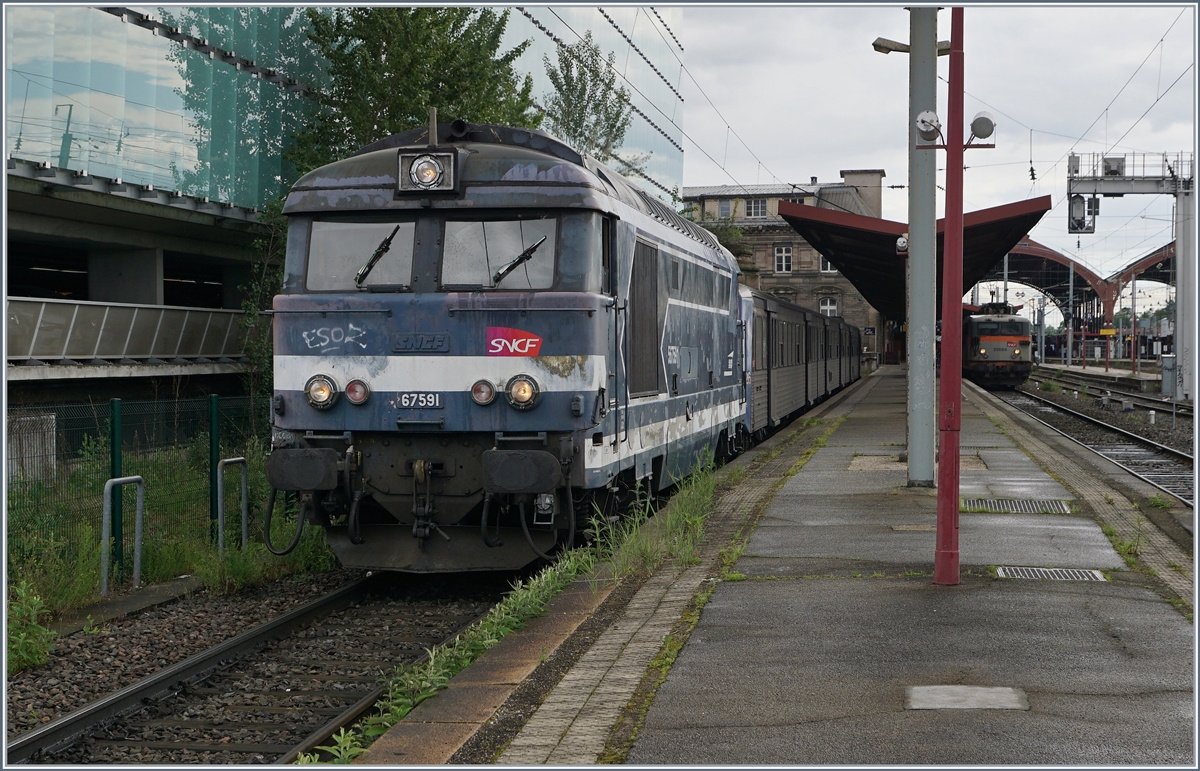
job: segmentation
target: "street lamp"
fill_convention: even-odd
[[[906,279],[907,361],[906,438],[908,487],[933,487],[935,483],[936,327],[936,256],[937,250],[935,157],[917,151],[918,135],[912,125],[918,115],[937,107],[937,56],[950,53],[950,42],[937,42],[937,7],[909,7],[910,41],[906,44],[880,37],[873,42],[874,51],[886,54],[893,52],[909,54],[908,171],[908,253],[905,261]]]

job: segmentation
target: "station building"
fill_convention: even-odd
[[[868,354],[882,351],[885,345],[882,316],[840,271],[797,233],[779,214],[779,203],[783,201],[878,218],[882,216],[882,188],[883,170],[843,170],[840,182],[820,182],[814,177],[806,184],[772,184],[684,187],[683,201],[692,208],[692,216],[698,222],[721,222],[740,228],[753,255],[740,259],[744,282],[789,302],[832,316],[840,316],[861,330],[876,330],[877,335],[864,334],[863,344]]]
[[[282,155],[327,81],[321,61],[308,44],[306,11],[298,7],[101,7],[12,5],[5,7],[6,290],[7,392],[9,404],[56,403],[83,399],[138,398],[238,392],[243,370],[242,287],[250,281],[262,208],[286,191],[297,175]],[[517,68],[533,76],[536,101],[551,88],[542,61],[589,30],[605,52],[612,51],[635,112],[623,151],[647,156],[643,184],[666,200],[682,182],[681,8],[513,8],[502,50],[530,40]]]

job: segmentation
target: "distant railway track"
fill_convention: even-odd
[[[154,763],[246,764],[287,762],[326,743],[337,730],[364,715],[382,695],[381,675],[395,666],[419,661],[428,649],[451,638],[489,609],[495,599],[452,600],[430,612],[428,604],[416,604],[388,595],[385,575],[365,578],[59,718],[8,743],[9,763]]]
[[[1024,391],[998,392],[998,397],[1052,429],[1113,462],[1148,483],[1191,506],[1194,498],[1192,456]]]
[[[1178,402],[1174,403],[1169,399],[1149,394],[1120,390],[1112,387],[1065,377],[1058,373],[1049,372],[1045,373],[1036,372],[1029,377],[1029,382],[1040,385],[1043,381],[1054,382],[1067,387],[1078,386],[1087,387],[1090,395],[1103,393],[1115,399],[1130,401],[1136,409],[1153,410],[1160,416],[1169,417],[1173,409],[1178,417],[1192,418],[1194,409],[1190,404]]]

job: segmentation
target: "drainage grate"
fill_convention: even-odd
[[[962,501],[960,511],[980,513],[1018,513],[1041,514],[1070,514],[1071,512],[1067,502],[1056,500],[1025,500],[1003,499],[971,499]]]
[[[1099,570],[1049,568],[1019,567],[997,567],[997,575],[1001,578],[1012,578],[1089,581],[1107,581]]]

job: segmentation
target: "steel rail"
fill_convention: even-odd
[[[273,765],[286,765],[294,763],[302,753],[317,751],[324,744],[332,739],[333,735],[341,729],[354,723],[374,707],[387,690],[387,685],[380,685],[368,693],[362,698],[330,721],[319,728],[285,754],[273,761]],[[447,644],[466,629],[477,622],[492,611],[490,607],[458,627],[435,646]],[[404,665],[408,667],[419,665],[428,659],[430,652],[428,647],[417,657]]]
[[[91,728],[131,712],[138,711],[171,692],[176,686],[209,673],[228,660],[238,658],[315,620],[348,606],[377,580],[377,576],[367,576],[267,623],[243,633],[52,721],[15,739],[6,746],[6,763],[25,762],[44,752],[68,744]]]
[[[1194,507],[1194,492],[1191,498],[1186,498],[1178,493],[1165,487],[1112,457],[1083,442],[1060,429],[1046,422],[1004,399],[1006,404],[1018,410],[1024,415],[1110,462],[1139,479],[1181,501],[1190,507]],[[1190,461],[1193,457],[1115,427],[1047,401],[1022,392],[1023,396],[1029,397],[1046,404],[1055,409],[1077,416],[1106,428],[1126,435],[1138,441],[1161,449]]]
[[[1194,464],[1193,456],[1170,447],[1160,444],[1149,439],[1104,422],[1090,416],[1075,411],[1051,401],[1027,392],[1021,392],[1024,396],[1033,399],[1059,411],[1064,412],[1108,430],[1121,434],[1138,442],[1149,445],[1159,450],[1185,460]]]

